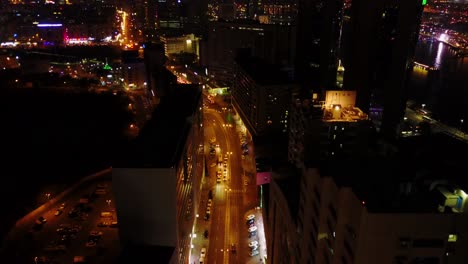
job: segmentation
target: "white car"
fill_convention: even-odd
[[[206,254],[206,248],[203,248],[201,249],[200,258],[205,258]]]
[[[253,232],[257,231],[257,227],[255,226],[251,227],[248,229],[249,232]]]
[[[249,242],[249,246],[250,248],[254,248],[254,247],[258,246],[258,244],[259,242],[255,240],[256,241],[251,241]]]
[[[246,216],[246,218],[244,218],[248,221],[251,220],[255,218],[255,215],[253,214],[249,214],[251,215]]]

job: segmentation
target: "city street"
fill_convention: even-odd
[[[254,257],[250,256],[248,227],[246,223],[245,217],[250,210],[258,211],[258,219],[261,219],[260,211],[254,209],[257,204],[257,192],[255,182],[255,167],[251,153],[243,160],[241,146],[235,124],[230,124],[225,120],[229,110],[224,105],[212,104],[204,109],[205,149],[208,171],[203,183],[202,200],[199,210],[199,215],[195,229],[196,238],[192,239],[193,247],[190,263],[200,263],[202,247],[206,249],[206,256],[203,263],[258,263],[260,259],[259,255],[266,255],[266,244],[264,238],[263,225],[258,226],[259,231],[256,236],[252,236],[252,240],[259,240],[263,245],[259,246],[260,254]],[[213,196],[209,220],[205,220],[205,214],[207,207],[209,190],[213,191]],[[210,145],[215,148],[216,154],[209,155]],[[220,155],[222,160],[226,160],[226,165],[217,163]],[[221,181],[217,184],[217,171],[221,172]],[[204,238],[204,231],[208,230],[208,239]],[[225,168],[227,177],[223,178]],[[258,239],[262,235],[263,239]],[[212,139],[216,140],[210,143]]]

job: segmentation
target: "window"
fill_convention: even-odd
[[[335,209],[332,204],[329,204],[329,208],[330,212],[333,217],[333,220],[336,221],[337,217],[337,213]]]
[[[456,242],[458,237],[457,234],[449,234],[448,237],[448,242]]]
[[[413,242],[413,247],[418,248],[440,248],[444,247],[444,241],[441,239],[415,239]]]
[[[353,250],[351,246],[347,240],[344,240],[344,246],[346,251],[350,258],[354,258],[354,255]]]
[[[399,247],[402,248],[409,248],[411,243],[411,242],[410,238],[404,237],[403,237],[399,239]]]

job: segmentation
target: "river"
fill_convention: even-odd
[[[430,109],[434,117],[449,125],[459,128],[462,127],[466,132],[468,129],[468,57],[462,58],[456,56],[449,46],[434,39],[420,38],[415,51],[415,61],[432,67],[436,67],[440,70],[433,72],[429,72],[416,69],[411,73],[409,88],[409,98],[421,104],[426,104],[425,108]]]

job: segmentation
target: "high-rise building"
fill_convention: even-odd
[[[353,0],[350,9],[350,27],[349,38],[343,41],[347,51],[344,68],[346,69],[344,77],[344,89],[357,91],[357,106],[365,112],[383,110],[381,131],[386,140],[393,140],[397,134],[398,126],[404,114],[407,92],[407,85],[409,73],[412,68],[413,55],[419,32],[420,19],[425,2],[420,0],[387,0],[383,1],[363,0]]]
[[[296,61],[296,76],[305,91],[318,93],[320,101],[324,99],[326,89],[334,89],[336,85],[336,78],[339,56],[339,48],[341,36],[341,30],[343,10],[343,1],[309,0],[300,0],[298,6],[297,38]]]
[[[181,85],[165,96],[155,110],[152,117],[135,140],[130,143],[117,157],[113,166],[112,181],[119,224],[119,232],[120,240],[124,248],[156,247],[172,250],[172,257],[170,262],[158,258],[157,263],[188,263],[191,241],[191,235],[196,219],[200,195],[201,178],[204,172],[204,155],[199,145],[203,145],[202,109],[201,88],[197,85]],[[141,256],[136,256],[130,263],[146,263],[141,261]]]
[[[237,58],[237,68],[236,75],[232,89],[232,103],[252,136],[261,136],[270,133],[282,133],[286,134],[288,127],[289,111],[292,91],[297,89],[288,76],[287,72],[281,71],[279,67],[265,62],[266,61],[253,57]]]
[[[436,180],[428,181],[417,187],[417,183],[404,183],[401,177],[388,173],[360,170],[360,178],[345,174],[335,177],[323,177],[315,169],[299,170],[292,168],[273,173],[270,188],[270,202],[266,227],[266,239],[268,243],[268,258],[270,264],[295,263],[352,263],[369,264],[442,263],[453,264],[464,263],[468,257],[468,240],[463,238],[468,235],[468,201],[468,196],[462,188]],[[383,173],[391,177],[392,181],[383,181]],[[345,166],[338,162],[335,166]]]
[[[202,59],[202,64],[209,66],[209,72],[213,73],[220,79],[231,82],[234,70],[235,60],[239,49],[249,49],[252,56],[261,58],[271,64],[276,64],[286,66],[292,66],[295,47],[295,27],[291,26],[267,24],[261,24],[257,22],[239,21],[232,22],[210,22],[208,28],[208,36],[207,45],[205,51],[206,57]]]
[[[291,109],[289,123],[289,139],[288,160],[298,167],[317,167],[331,163],[352,159],[359,159],[364,157],[372,143],[374,129],[372,123],[368,120],[368,115],[355,106],[356,91],[330,90],[326,92],[325,101],[317,101],[312,98],[302,98],[298,95],[294,97]]]

